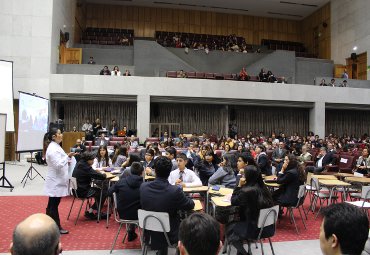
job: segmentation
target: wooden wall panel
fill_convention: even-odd
[[[303,39],[300,33],[301,21],[294,21],[242,15],[207,12],[192,10],[173,9],[142,7],[87,4],[84,25],[88,27],[126,28],[135,30],[135,36],[142,37],[153,37],[156,31],[202,33],[222,35],[234,34],[245,37],[248,43],[255,44],[260,44],[262,39],[272,39],[296,41],[300,42]]]
[[[330,2],[320,9],[302,21],[301,28],[302,37],[302,41],[310,53],[318,54],[319,58],[330,59],[331,57],[331,33],[330,22],[331,18],[330,9]],[[326,23],[326,27],[325,28],[324,23]]]

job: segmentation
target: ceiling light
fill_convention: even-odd
[[[355,51],[359,48],[356,46],[355,46],[353,47],[353,51]]]

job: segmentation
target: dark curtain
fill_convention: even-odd
[[[136,102],[114,102],[96,101],[92,102],[86,101],[63,101],[58,103],[64,105],[64,118],[65,130],[69,131],[72,130],[73,126],[76,126],[79,131],[82,127],[87,117],[92,124],[96,118],[100,118],[103,127],[109,128],[111,124],[112,119],[116,119],[119,128],[122,129],[125,124],[128,129],[136,129],[137,115],[137,109]]]
[[[325,114],[326,124],[325,129],[326,135],[335,134],[341,136],[344,134],[350,135],[352,134],[358,137],[365,133],[369,134],[370,124],[370,111],[342,110],[341,108],[340,110],[328,109]]]

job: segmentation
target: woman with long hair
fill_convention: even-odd
[[[69,180],[68,167],[71,160],[71,157],[75,155],[74,151],[66,154],[60,144],[63,140],[63,136],[60,130],[56,128],[52,128],[47,134],[46,136],[49,142],[45,143],[46,151],[46,160],[48,167],[47,175],[45,181],[45,185],[44,190],[46,194],[49,198],[48,203],[46,210],[46,214],[53,218],[59,228],[61,234],[68,234],[69,232],[62,228],[60,221],[58,208],[62,197],[69,196]]]
[[[260,170],[255,165],[248,165],[245,169],[245,178],[240,179],[238,187],[235,188],[231,198],[231,204],[240,207],[240,221],[230,224],[226,230],[228,241],[231,244],[237,249],[237,255],[243,254],[246,255],[249,253],[243,248],[243,241],[245,240],[257,238],[260,230],[258,227],[258,223],[259,213],[261,209],[269,208],[273,206],[273,201],[270,193],[264,183],[262,177]],[[270,225],[264,229],[264,234],[271,234],[274,230],[274,226]]]
[[[297,196],[299,191],[299,186],[303,184],[305,180],[305,174],[303,168],[299,166],[297,158],[292,154],[288,154],[290,155],[285,156],[284,162],[281,171],[277,175],[277,183],[281,185],[278,190],[273,193],[273,198],[276,203],[283,207],[288,206],[295,206],[298,200]],[[282,210],[279,211],[282,213]]]
[[[112,166],[112,162],[108,155],[108,153],[107,146],[103,145],[99,146],[96,157],[92,166],[93,170],[106,168]]]
[[[199,176],[201,180],[203,185],[206,186],[208,185],[208,181],[211,176],[217,171],[219,167],[218,164],[218,158],[213,152],[210,148],[209,146],[202,146],[202,150],[200,150],[199,155],[197,155],[194,159],[194,167],[198,170]]]
[[[237,158],[235,154],[228,153],[223,156],[223,160],[220,165],[220,166],[214,174],[209,178],[208,183],[212,185],[213,185],[217,184],[222,185],[228,188],[234,188],[236,185],[236,180],[235,176],[237,172]]]
[[[128,154],[128,150],[126,146],[120,146],[118,149],[118,154],[117,156],[115,155],[112,160],[113,166],[114,167],[121,167],[123,163],[127,160]]]

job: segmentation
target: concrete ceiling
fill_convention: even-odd
[[[228,13],[233,13],[254,16],[258,16],[275,18],[297,20],[301,20],[314,12],[330,1],[331,0],[80,0],[80,2],[93,3],[100,4],[121,5],[156,7],[176,9],[186,9],[217,12]]]

